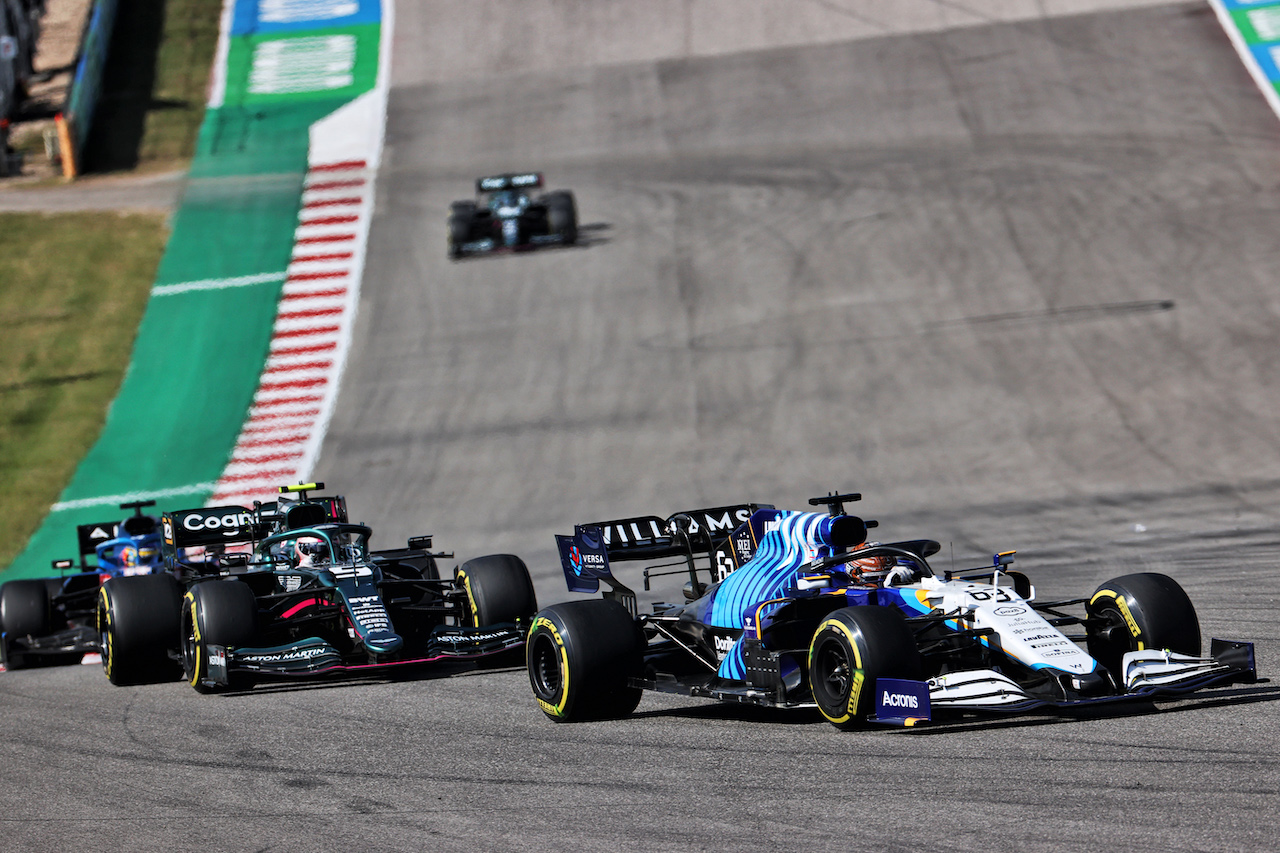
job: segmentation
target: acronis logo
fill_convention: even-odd
[[[919,706],[919,700],[917,696],[909,694],[893,693],[884,690],[881,700],[881,705],[885,707],[896,708],[904,708],[917,709]]]

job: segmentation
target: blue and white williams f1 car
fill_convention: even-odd
[[[870,721],[910,726],[949,711],[1019,711],[1175,696],[1216,684],[1256,681],[1252,643],[1213,640],[1204,656],[1196,612],[1182,588],[1165,574],[1131,574],[1103,583],[1088,597],[1040,603],[1026,575],[1010,569],[1013,552],[996,555],[990,566],[939,574],[927,561],[940,547],[935,541],[867,542],[867,530],[877,524],[844,513],[843,504],[860,498],[850,493],[809,500],[828,512],[792,512],[752,504],[577,526],[573,535],[557,537],[570,591],[593,592],[606,585],[605,597],[553,605],[535,615],[526,650],[530,683],[540,708],[555,721],[624,717],[635,708],[644,689],[775,707],[817,707],[830,722],[842,728]],[[624,561],[646,561],[645,577],[688,572],[684,604],[653,604],[652,614],[639,614],[635,593],[616,580],[612,567]]]

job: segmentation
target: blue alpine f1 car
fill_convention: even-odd
[[[164,558],[170,573],[155,578],[115,579],[103,586],[100,607],[104,667],[114,683],[162,680],[179,671],[197,692],[248,688],[259,682],[303,677],[368,673],[390,668],[445,662],[505,663],[521,654],[529,621],[536,609],[534,589],[525,564],[513,555],[492,555],[465,561],[448,579],[441,579],[437,561],[454,555],[431,552],[431,536],[410,538],[405,549],[372,551],[370,527],[349,522],[343,497],[308,497],[307,490],[323,488],[323,483],[284,487],[279,502],[253,508],[229,506],[167,512],[162,516]],[[182,554],[203,551],[203,561],[184,561]]]
[[[644,689],[773,707],[817,707],[826,719],[842,729],[869,721],[910,726],[949,711],[1018,711],[1173,696],[1213,685],[1256,680],[1252,643],[1213,640],[1203,655],[1197,613],[1174,579],[1155,573],[1131,574],[1105,582],[1086,598],[1040,602],[1026,575],[1010,569],[1014,553],[997,554],[989,566],[939,573],[927,561],[940,547],[935,541],[867,542],[867,532],[876,524],[845,513],[842,506],[861,497],[848,493],[809,500],[827,512],[797,512],[750,504],[582,525],[557,540],[570,591],[592,593],[606,585],[605,597],[553,605],[535,615],[526,648],[529,679],[539,707],[554,721],[623,717],[635,709]],[[617,580],[612,568],[625,561],[644,561],[644,583],[661,574],[688,573],[684,603],[660,603],[641,615],[635,593]]]
[[[100,585],[110,578],[144,575],[163,570],[160,545],[160,529],[156,518],[141,511],[156,504],[153,500],[120,504],[120,509],[133,510],[133,515],[120,519],[77,526],[78,562],[70,559],[55,560],[52,567],[61,574],[45,578],[12,580],[0,585],[0,661],[7,669],[80,663],[86,653],[98,652],[98,634],[95,623],[95,605]]]

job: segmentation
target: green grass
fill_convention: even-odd
[[[169,231],[163,215],[84,213],[56,215],[0,214],[0,299],[6,310],[0,318],[0,514],[0,571],[7,567],[25,545],[98,436],[128,365],[132,346]],[[104,95],[98,120],[104,129],[91,132],[84,163],[95,171],[150,171],[183,167],[191,158],[204,112],[209,73],[216,44],[222,0],[135,0],[122,4],[104,81]]]
[[[0,566],[9,565],[70,478],[101,430],[107,409],[122,380],[167,233],[162,215],[82,213],[51,216],[0,214],[0,304],[7,306],[0,323],[4,344],[0,349],[0,517],[5,520],[6,534],[0,542]]]

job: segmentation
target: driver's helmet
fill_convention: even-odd
[[[132,544],[122,547],[119,553],[120,566],[127,569],[134,568],[148,568],[159,563],[160,552],[153,542],[138,541]]]
[[[160,538],[157,531],[138,535],[130,535],[125,533],[113,540],[99,544],[96,553],[99,570],[118,575],[127,576],[153,573],[162,563],[162,555],[160,549]]]
[[[300,538],[293,541],[293,547],[296,566],[310,566],[327,563],[331,561],[330,549],[325,541],[314,538]]]
[[[503,190],[493,194],[490,199],[490,208],[500,215],[509,216],[519,213],[525,207],[525,196],[518,190]]]
[[[862,557],[854,559],[845,564],[845,569],[854,577],[867,584],[879,585],[890,571],[896,564],[896,558],[888,555]],[[858,550],[878,546],[880,542],[867,542],[860,546]]]

